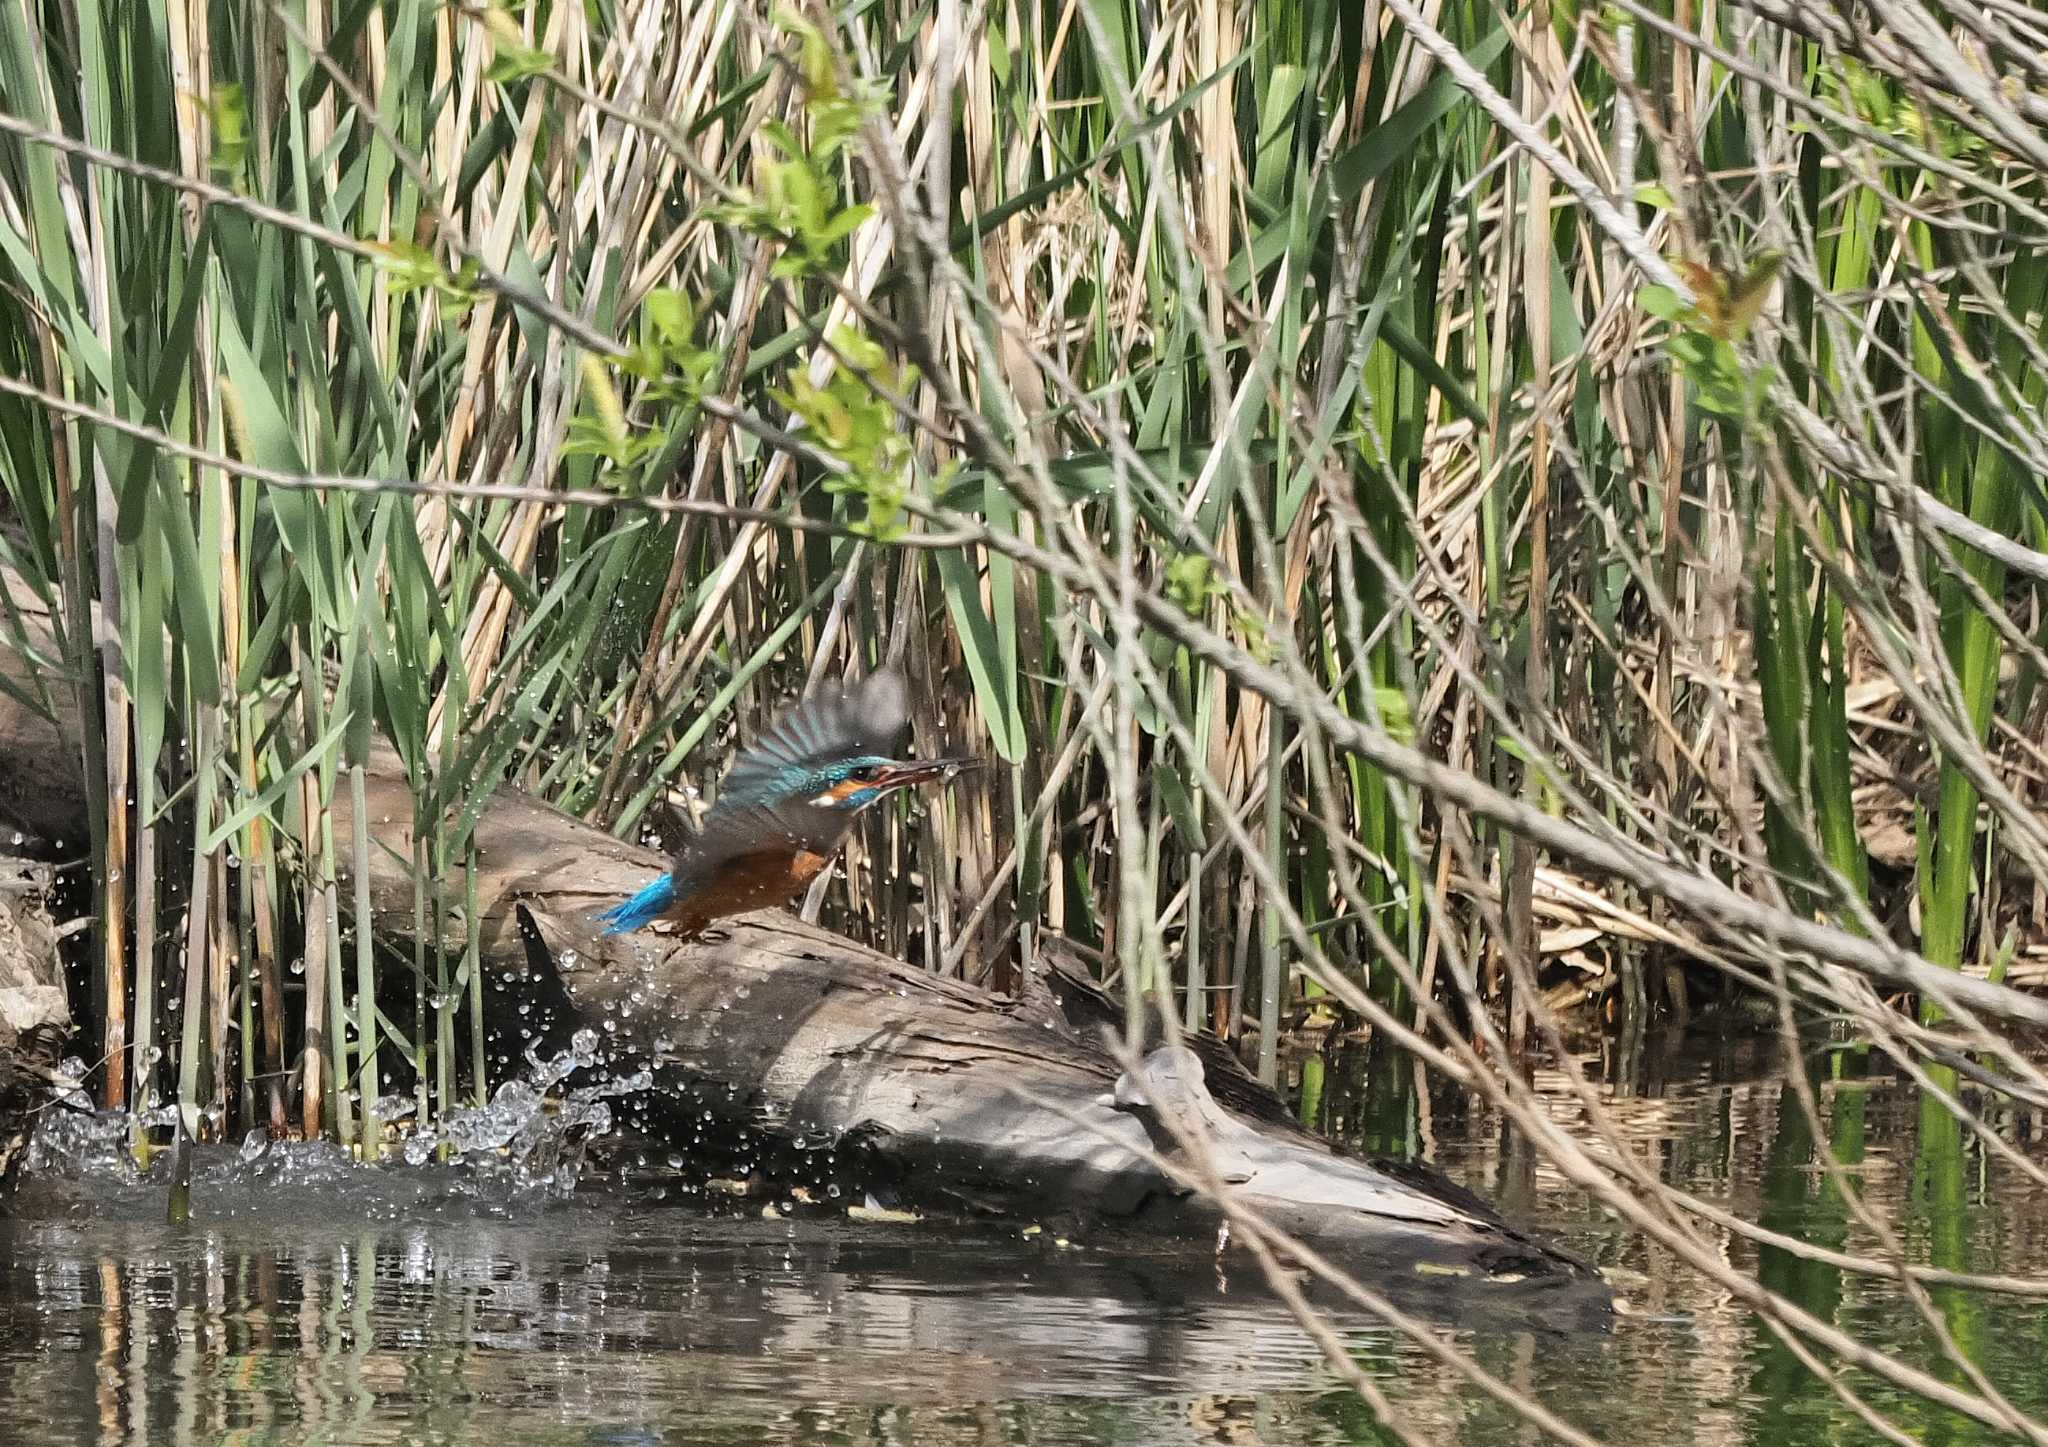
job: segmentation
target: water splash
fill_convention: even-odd
[[[328,1209],[345,1200],[353,1213],[406,1219],[438,1202],[501,1205],[532,1199],[561,1200],[574,1191],[590,1144],[613,1131],[612,1100],[651,1089],[653,1076],[647,1068],[620,1075],[604,1073],[598,1030],[577,1030],[568,1049],[546,1058],[529,1046],[526,1071],[501,1085],[482,1107],[452,1109],[431,1126],[414,1132],[384,1166],[365,1166],[348,1150],[331,1142],[275,1140],[259,1125],[232,1143],[196,1146],[195,1218],[250,1216]],[[169,1153],[160,1150],[147,1170],[139,1165],[134,1147],[138,1132],[175,1127],[179,1107],[166,1103],[143,1116],[95,1110],[80,1083],[87,1074],[81,1061],[60,1065],[55,1099],[41,1112],[26,1155],[22,1199],[35,1214],[160,1216],[162,1191],[168,1186]],[[416,1098],[393,1093],[377,1100],[377,1116],[388,1124],[414,1115]],[[201,1126],[204,1134],[216,1134],[222,1122],[211,1112]],[[590,1083],[566,1086],[571,1076],[592,1071]]]
[[[508,1181],[518,1189],[565,1197],[574,1187],[590,1142],[610,1133],[614,1119],[608,1100],[649,1089],[653,1078],[645,1068],[623,1077],[605,1077],[552,1098],[550,1092],[577,1072],[599,1065],[599,1034],[588,1028],[576,1031],[569,1049],[545,1059],[529,1046],[527,1073],[500,1085],[485,1106],[449,1111],[434,1129],[417,1132],[403,1146],[404,1161],[418,1167],[442,1156],[484,1179]]]
[[[377,1119],[387,1124],[410,1118],[418,1107],[415,1095],[392,1093],[379,1096],[375,1102],[374,1108]]]
[[[125,1113],[75,1109],[60,1100],[42,1111],[30,1139],[23,1167],[28,1175],[77,1180],[100,1176],[134,1180],[138,1174],[129,1147],[132,1117]]]

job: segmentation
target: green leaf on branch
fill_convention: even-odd
[[[844,468],[825,483],[827,492],[864,500],[864,517],[851,525],[854,532],[884,541],[901,535],[906,523],[905,506],[910,490],[912,448],[903,433],[893,397],[903,397],[916,382],[914,366],[893,367],[882,346],[850,327],[839,327],[829,336],[835,366],[823,385],[813,384],[805,367],[792,372],[786,388],[770,392],[800,424],[799,435]]]
[[[1178,554],[1168,565],[1165,574],[1165,592],[1170,601],[1192,618],[1198,618],[1210,598],[1227,593],[1227,587],[1214,577],[1207,555],[1196,552]]]
[[[485,73],[487,82],[508,85],[547,72],[555,66],[553,56],[528,44],[520,25],[506,8],[493,4],[483,12],[483,21],[490,38],[493,58]]]
[[[244,87],[238,83],[224,83],[214,87],[208,98],[212,142],[210,164],[216,177],[231,184],[241,176],[249,146],[248,117]]]

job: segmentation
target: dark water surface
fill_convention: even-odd
[[[163,1225],[162,1189],[92,1176],[29,1188],[25,1217],[0,1224],[0,1442],[647,1444],[704,1443],[1331,1443],[1379,1440],[1370,1415],[1241,1256],[1150,1255],[1078,1234],[817,1219],[716,1218],[688,1205],[585,1187],[565,1202],[509,1192],[434,1168],[363,1173],[319,1152],[277,1148],[253,1164],[225,1158],[201,1172],[191,1226]],[[1340,1057],[1308,1082],[1331,1131],[1377,1150],[1421,1148],[1462,1181],[1614,1274],[1632,1309],[1605,1332],[1556,1332],[1464,1312],[1437,1327],[1497,1374],[1601,1438],[1628,1443],[1827,1442],[1855,1436],[1851,1411],[1724,1293],[1609,1221],[1488,1118],[1442,1092],[1416,1098],[1405,1074]],[[1630,1142],[1670,1180],[1750,1220],[1846,1251],[1872,1251],[1875,1241],[1823,1184],[1803,1118],[1782,1110],[1773,1047],[1695,1039],[1650,1050],[1623,1086],[1601,1085]],[[1980,1271],[2048,1273],[2048,1198],[2023,1172],[1921,1124],[1917,1097],[1888,1078],[1845,1086],[1815,1065],[1837,1151],[1853,1161],[1870,1203],[1920,1258]],[[1338,1319],[1345,1346],[1423,1439],[1478,1444],[1537,1439],[1418,1347],[1355,1313]],[[1953,1379],[1895,1283],[1767,1254],[1764,1279],[1844,1329]],[[2021,1407],[2048,1411],[2048,1302],[1936,1292],[1965,1349]],[[1925,1441],[1989,1440],[1990,1433],[1853,1372],[1846,1383]],[[2040,1122],[2027,1113],[1990,1117],[2002,1136],[2031,1158]],[[1554,1075],[1539,1079],[1558,1118],[1576,1123],[1581,1107]],[[1756,1273],[1756,1248],[1712,1234],[1727,1261]],[[1613,1063],[1590,1055],[1582,1064],[1596,1082]]]

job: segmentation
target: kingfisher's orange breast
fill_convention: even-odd
[[[829,865],[829,856],[798,849],[794,852],[768,851],[741,856],[727,862],[717,875],[679,900],[664,916],[678,925],[684,938],[699,933],[716,919],[782,904],[807,887]]]

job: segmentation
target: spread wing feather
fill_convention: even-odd
[[[822,688],[787,711],[736,759],[724,782],[712,819],[727,807],[767,804],[783,796],[791,776],[799,776],[824,760],[862,756],[900,758],[907,743],[909,724],[907,683],[898,671],[885,668],[852,685]]]

